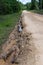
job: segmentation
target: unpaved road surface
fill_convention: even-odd
[[[25,29],[26,31],[31,33],[31,37],[32,37],[32,39],[30,39],[30,44],[34,44],[34,46],[33,47],[35,47],[35,49],[33,53],[34,53],[35,60],[34,63],[32,63],[33,61],[31,62],[31,59],[30,59],[30,62],[31,64],[29,64],[29,58],[26,65],[43,65],[43,15],[35,14],[34,13],[30,13],[31,12],[23,11],[23,21],[25,23],[26,26],[25,26]],[[26,60],[27,60],[27,59]],[[35,63],[35,64],[34,64]]]
[[[1,52],[7,52],[8,49],[13,47],[14,45],[15,44],[17,43],[15,42],[19,40],[18,44],[21,44],[21,52],[17,59],[17,61],[20,63],[16,64],[15,63],[13,64],[10,63],[11,57],[11,55],[5,62],[2,58],[0,61],[0,65],[43,65],[43,15],[41,15],[33,13],[27,11],[23,11],[22,14],[22,20],[21,18],[22,22],[22,23],[24,27],[22,33],[19,34],[18,32],[15,32],[15,28],[13,31],[10,35],[8,40],[4,46],[2,47],[3,51]],[[16,31],[17,31],[17,30],[16,29]],[[15,40],[15,38],[16,38],[16,39]]]

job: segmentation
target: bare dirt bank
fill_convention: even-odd
[[[6,41],[6,44],[2,47],[2,53],[4,53],[4,52],[9,52],[9,50],[12,50],[13,49],[14,51],[13,52],[11,52],[11,54],[8,56],[8,58],[6,59],[6,61],[4,61],[3,59],[0,59],[0,65],[43,65],[43,16],[26,11],[23,11],[21,17],[22,19],[21,20],[22,21],[23,29],[21,33],[18,33],[18,31],[17,31],[17,25],[11,34],[10,34],[8,41]],[[15,56],[17,57],[16,60],[18,63],[17,63],[16,64],[14,63],[14,64],[11,63],[11,59],[12,59],[12,57],[14,57],[14,54],[17,54]],[[16,53],[15,53],[15,48],[16,48]],[[17,24],[18,25],[18,24]],[[15,47],[14,47],[15,46]]]

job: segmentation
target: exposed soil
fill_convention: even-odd
[[[21,18],[19,22],[20,23],[17,23],[16,27],[15,25],[15,28],[9,36],[9,38],[8,39],[2,47],[2,53],[0,55],[0,65],[43,65],[43,60],[42,62],[43,58],[43,28],[42,30],[43,26],[43,15],[35,14],[30,12],[24,11],[23,12],[21,16]],[[22,32],[19,33],[18,30],[18,24],[20,24],[21,24],[22,21],[22,24],[23,28]],[[14,60],[14,62],[11,61]],[[9,54],[9,52],[10,52],[10,53]]]
[[[18,32],[18,24],[21,24],[21,20],[20,20],[15,27],[15,28],[10,35],[7,41],[5,42],[5,44],[2,46],[2,53],[0,54],[0,57],[1,59],[0,59],[0,63],[1,65],[12,65],[13,64],[15,65],[16,64],[17,65],[17,64],[22,64],[22,61],[24,61],[25,63],[26,59],[28,57],[27,54],[28,54],[28,50],[31,53],[32,52],[32,49],[28,47],[32,45],[29,42],[30,41],[31,33],[27,33],[24,31],[24,25],[22,25],[23,26],[23,29],[22,32]],[[14,63],[12,63],[12,59],[16,61]],[[14,49],[18,49],[16,50],[16,53]],[[13,49],[14,51],[11,50]],[[16,55],[14,56],[14,54]],[[13,58],[16,58],[16,59]],[[9,52],[11,52],[9,53]],[[23,24],[23,23],[22,24]]]
[[[32,39],[30,38],[30,41],[31,43],[30,44],[34,44],[34,46],[33,47],[35,47],[35,49],[33,53],[36,53],[34,55],[35,56],[35,64],[33,64],[33,65],[43,65],[43,15],[35,14],[35,13],[27,12],[27,11],[23,11],[23,21],[25,23],[26,26],[25,26],[25,29],[26,31],[31,33]],[[28,60],[31,64],[28,64],[28,65],[32,65],[31,60],[29,61],[29,59]],[[29,63],[27,62],[27,63]],[[26,65],[27,65],[27,64]]]

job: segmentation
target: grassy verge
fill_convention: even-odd
[[[43,10],[31,10],[31,12],[37,13],[43,15]]]
[[[0,15],[0,45],[2,45],[7,39],[10,33],[14,28],[20,17],[21,11],[20,13],[16,13],[8,15]]]

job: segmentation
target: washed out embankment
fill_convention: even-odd
[[[8,39],[2,47],[2,51],[1,55],[0,59],[1,57],[0,61],[0,65],[12,65],[13,62],[14,64],[17,63],[21,63],[23,62],[21,61],[26,62],[26,58],[29,50],[31,53],[32,51],[33,50],[28,47],[32,45],[30,44],[29,43],[31,35],[31,33],[26,33],[25,30],[25,25],[22,21],[22,15],[18,24],[17,22],[17,25],[16,25],[14,30],[13,31],[10,35]],[[18,25],[21,25],[22,23],[22,32],[18,32]]]

